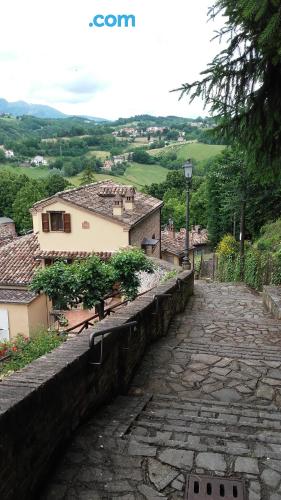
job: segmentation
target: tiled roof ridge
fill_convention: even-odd
[[[33,204],[32,208],[39,206],[49,200],[54,199],[57,197],[61,197],[61,195],[87,188],[88,187],[92,185],[102,184],[107,183],[112,183],[114,182],[110,179],[105,179],[107,180],[96,181],[96,182],[83,185],[61,191],[60,191],[49,197],[43,199]]]
[[[67,189],[62,191],[60,191],[51,196],[38,201],[39,202],[35,202],[31,208],[31,211],[51,200],[58,198],[64,198],[64,196],[62,196],[72,192],[77,192],[81,190],[83,190],[91,186],[93,186],[108,184],[112,184],[113,186],[117,186],[123,189],[136,191],[135,187],[133,185],[121,184],[117,183],[110,179],[104,179],[106,180],[102,180],[87,184],[72,188]]]

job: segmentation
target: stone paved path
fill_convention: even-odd
[[[97,414],[77,432],[72,443],[59,464],[43,496],[42,500],[83,500],[122,499],[127,500],[182,499],[186,477],[190,472],[245,479],[248,500],[281,500],[281,323],[271,318],[263,309],[261,298],[241,285],[209,284],[197,281],[194,295],[184,313],[176,317],[170,327],[169,335],[151,346],[134,380],[128,397],[120,397]]]

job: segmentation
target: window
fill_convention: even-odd
[[[50,212],[50,225],[51,231],[64,231],[64,223],[63,212]]]
[[[54,232],[60,232],[71,233],[71,214],[57,211],[52,212],[42,213],[42,231],[47,233],[51,231]]]

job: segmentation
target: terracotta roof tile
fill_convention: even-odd
[[[21,237],[16,238],[11,242],[1,247],[0,248],[0,285],[26,285],[30,283],[33,274],[35,270],[40,264],[40,263],[34,260],[34,254],[39,248],[38,240],[36,235],[32,233]]]
[[[112,254],[111,252],[96,252],[72,251],[74,252],[66,251],[48,251],[40,250],[40,249],[34,253],[34,258],[38,260],[43,259],[84,259],[93,255],[97,255],[99,257],[103,260],[106,260],[110,258]]]
[[[144,193],[136,192],[132,186],[120,185],[109,180],[99,182],[60,192],[49,198],[38,202],[33,205],[32,211],[35,211],[46,206],[56,199],[61,199],[99,214],[108,218],[109,217],[129,228],[135,225],[148,215],[153,211],[162,206],[163,202]],[[113,200],[116,195],[123,196],[131,196],[134,192],[134,206],[133,210],[125,210],[122,216],[113,215]]]
[[[0,289],[0,303],[19,303],[28,304],[33,301],[36,297],[37,295],[31,292],[25,290],[7,289]]]
[[[184,249],[185,239],[186,230],[183,228],[173,236],[173,232],[168,230],[161,232],[161,245],[162,251],[166,251],[180,256],[184,253]],[[198,230],[198,227],[197,227],[189,232],[189,240],[190,248],[195,248],[200,245],[206,245],[208,242],[208,231],[205,229]]]

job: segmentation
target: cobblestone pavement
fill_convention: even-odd
[[[107,499],[144,500],[165,499],[174,500],[183,498],[186,479],[190,473],[223,476],[245,480],[247,500],[281,500],[281,322],[274,320],[263,309],[261,298],[241,285],[209,284],[197,281],[194,295],[184,313],[174,319],[167,337],[155,343],[149,349],[126,397],[120,397],[97,414],[79,429],[50,481],[42,500],[98,500]]]

